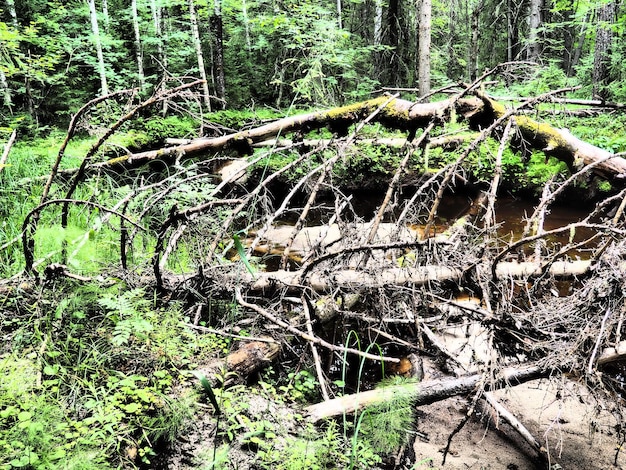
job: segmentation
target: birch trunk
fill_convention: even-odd
[[[337,11],[338,23],[338,28],[341,29],[343,28],[342,19],[342,5],[341,0],[336,0]]]
[[[97,16],[97,12],[95,4],[95,0],[86,0],[89,6],[91,23],[92,33],[94,37],[94,43],[96,50],[98,65],[98,69],[101,85],[101,95],[103,96],[109,94],[109,90],[107,82],[103,50],[100,35]]]
[[[102,10],[104,21],[105,31],[109,32],[108,31],[109,27],[110,19],[108,8],[108,0],[102,0]]]
[[[202,91],[203,89],[203,100],[206,107],[209,112],[211,111],[210,94],[208,84],[200,35],[199,32],[198,21],[194,3],[194,0],[190,0],[188,1],[192,34],[193,39],[196,52],[199,74],[199,78],[203,80]]]
[[[145,79],[143,63],[143,58],[139,25],[139,19],[137,5],[137,0],[132,0],[131,3],[132,18],[135,40],[135,53],[137,64],[139,86],[143,88]]]
[[[11,19],[11,24],[14,28],[18,29],[18,24],[17,17],[14,0],[6,0],[7,8],[9,15]]]
[[[150,4],[152,12],[152,18],[153,22],[154,34],[157,40],[157,60],[159,61],[159,65],[162,69],[162,76],[160,90],[161,92],[166,89],[166,85],[168,61],[166,53],[163,46],[163,39],[161,23],[162,19],[161,7],[157,6],[156,0],[150,0]],[[167,112],[167,100],[163,100],[162,105],[162,114],[165,116]]]

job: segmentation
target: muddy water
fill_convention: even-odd
[[[518,241],[525,227],[527,218],[533,214],[537,201],[516,198],[509,196],[499,196],[496,205],[496,217],[499,224],[498,235],[504,242]],[[543,231],[550,231],[582,220],[589,215],[592,207],[582,204],[556,204],[550,207],[544,221]],[[468,211],[472,202],[472,195],[458,193],[446,195],[442,201],[439,208],[436,223],[439,227],[444,229]],[[367,220],[372,220],[381,204],[384,195],[370,193],[353,193],[352,205],[357,216]],[[570,233],[568,231],[546,238],[550,252],[570,242]],[[586,229],[577,229],[573,241],[578,242],[582,241],[593,235],[594,231]],[[584,247],[568,254],[572,257],[577,257],[584,259],[588,257],[592,247]],[[322,224],[326,218],[321,210],[314,214],[308,225]],[[399,216],[399,210],[385,220],[392,223],[395,216]],[[533,246],[524,246],[524,252],[528,253],[532,252]],[[290,224],[296,220],[283,219],[281,223]],[[331,205],[326,203],[328,211],[332,212]]]

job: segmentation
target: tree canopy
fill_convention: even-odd
[[[623,100],[626,96],[623,67],[624,44],[617,40],[626,25],[626,17],[617,2],[560,1],[506,1],[481,0],[416,2],[397,0],[332,1],[328,0],[281,1],[251,0],[135,0],[131,2],[115,0],[27,0],[19,2],[3,0],[0,15],[0,107],[3,126],[29,129],[37,125],[54,125],[67,120],[79,106],[103,92],[139,87],[144,96],[187,75],[208,79],[202,92],[206,106],[218,109],[255,105],[334,105],[369,97],[372,92],[387,87],[406,87],[418,96],[425,90],[474,79],[481,71],[502,62],[525,61],[538,65],[506,74],[503,86],[517,86],[533,93],[567,85],[580,86],[578,97],[591,98],[593,94],[605,100]]]

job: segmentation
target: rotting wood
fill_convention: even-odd
[[[336,269],[330,272],[322,270],[312,272],[302,279],[304,274],[302,270],[290,271],[282,270],[271,272],[262,272],[252,275],[246,272],[232,272],[232,282],[240,285],[245,289],[256,292],[275,289],[277,285],[283,286],[292,291],[299,291],[304,285],[318,292],[330,292],[337,288],[342,289],[350,288],[363,289],[379,288],[392,285],[396,286],[421,285],[431,282],[453,281],[460,282],[464,274],[463,269],[443,266],[432,265],[407,268],[392,267],[386,268],[378,268],[375,272],[361,271],[350,269]],[[498,279],[507,278],[525,279],[546,274],[541,264],[530,262],[501,262],[495,267]],[[556,278],[565,279],[585,275],[592,266],[592,261],[586,260],[556,261],[547,268],[547,273]],[[474,269],[486,272],[486,268],[478,266]],[[623,263],[622,269],[626,269],[626,263]]]
[[[338,129],[339,135],[350,125],[369,115],[378,108],[382,107],[374,120],[391,128],[413,130],[427,125],[432,121],[445,121],[452,109],[455,115],[465,118],[474,126],[484,126],[508,111],[503,105],[480,93],[480,98],[474,97],[451,99],[430,103],[416,103],[401,99],[384,96],[346,106],[283,118],[252,129],[213,138],[200,138],[182,144],[150,151],[130,154],[104,162],[94,163],[89,169],[109,168],[113,169],[124,165],[139,166],[156,159],[181,158],[230,148],[240,153],[250,153],[253,145],[303,129],[311,130],[328,126],[332,129]],[[516,116],[516,123],[524,138],[530,146],[575,166],[580,162],[589,163],[612,154],[577,138],[564,129],[557,129],[548,124],[540,123],[525,116]],[[624,177],[626,173],[626,159],[615,157],[598,166],[595,171],[606,177]]]
[[[268,366],[277,358],[281,351],[281,344],[270,338],[260,338],[253,341],[243,340],[238,343],[238,346],[223,359],[216,360],[200,367],[199,371],[205,376],[214,384],[223,381],[225,385],[231,385],[236,382],[242,382],[247,380],[254,374],[262,370]]]
[[[566,129],[558,129],[546,123],[541,123],[526,116],[517,115],[513,118],[526,144],[566,163],[571,169],[579,169],[583,166],[596,162],[603,161],[593,170],[604,177],[613,177],[621,179],[626,178],[626,159],[619,157],[610,158],[612,153],[581,140],[573,135]],[[496,118],[503,116],[508,111],[503,105],[483,94],[479,93],[480,98],[484,100],[486,108],[491,108]]]
[[[535,365],[527,365],[518,367],[510,367],[502,370],[500,377],[489,380],[482,374],[475,374],[447,379],[422,381],[414,384],[413,397],[415,406],[426,405],[452,397],[469,393],[475,390],[477,386],[486,381],[485,389],[494,390],[510,386],[514,386],[532,380],[549,376],[550,372]],[[318,422],[327,418],[331,418],[354,413],[365,408],[379,404],[393,399],[394,395],[401,392],[406,393],[406,385],[396,385],[345,396],[308,406],[305,411],[309,419],[313,422]]]

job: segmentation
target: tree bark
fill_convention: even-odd
[[[388,63],[384,64],[382,70],[384,71],[383,80],[382,79],[383,84],[394,85],[398,85],[398,75],[397,70],[399,62],[398,52],[399,44],[399,23],[400,19],[399,12],[400,4],[399,0],[389,0],[387,15],[387,38],[386,45],[390,46],[391,49],[388,53]]]
[[[94,37],[94,43],[96,50],[101,87],[101,96],[109,95],[109,91],[106,74],[106,70],[103,51],[97,17],[97,11],[95,5],[95,0],[86,0],[89,6],[92,32]]]
[[[481,2],[474,6],[471,12],[470,27],[470,42],[468,50],[468,74],[470,81],[474,81],[477,77],[478,73],[478,58],[479,20],[482,7],[482,2]]]
[[[420,97],[424,97],[430,94],[430,59],[431,37],[431,21],[432,5],[431,0],[421,0],[419,26],[419,41],[418,64],[418,71],[419,93]]]
[[[444,266],[429,265],[412,268],[391,267],[378,269],[375,273],[350,269],[336,269],[331,272],[315,271],[306,274],[303,270],[295,271],[284,271],[264,272],[253,274],[245,272],[233,273],[232,282],[237,283],[247,290],[254,292],[261,292],[274,289],[277,285],[287,287],[293,292],[300,291],[303,285],[317,292],[331,292],[336,289],[350,289],[354,288],[365,289],[383,288],[390,285],[399,286],[417,286],[435,282],[453,281],[460,283],[465,273],[463,269]],[[539,263],[527,262],[500,262],[495,268],[496,278],[501,279],[505,278],[526,279],[546,274]],[[551,264],[547,270],[547,274],[560,279],[574,278],[588,273],[592,264],[591,261],[579,260],[575,261],[559,261]]]
[[[354,413],[365,408],[392,400],[399,393],[407,394],[407,385],[398,385],[358,393],[341,397],[305,407],[305,411],[310,421],[317,422],[326,419]],[[483,374],[474,374],[457,378],[425,381],[414,384],[412,392],[415,406],[426,405],[455,396],[468,394],[477,389],[485,378]],[[549,372],[533,364],[516,368],[507,368],[502,371],[501,377],[494,380],[487,380],[489,390],[494,390],[527,382],[533,380],[549,376]]]
[[[202,46],[201,40],[199,32],[198,21],[194,3],[194,0],[188,0],[190,19],[192,34],[196,55],[199,72],[199,78],[204,81],[202,85],[203,99],[207,111],[211,112],[210,94],[209,90]]]
[[[137,5],[137,0],[131,0],[131,8],[134,37],[135,55],[137,63],[138,77],[139,84],[140,88],[143,88],[145,79],[143,61],[143,57],[139,24],[139,19]]]
[[[616,9],[616,3],[612,1],[598,7],[597,12],[597,19],[598,27],[596,35],[596,40],[594,56],[593,77],[592,76],[594,98],[598,97],[603,100],[608,99],[608,89],[607,89],[609,77],[608,65],[610,61],[610,55],[613,38],[612,27],[615,21]]]
[[[543,5],[543,0],[530,0],[529,27],[529,31],[527,55],[527,60],[534,62],[538,62],[540,57],[541,47],[539,39],[539,30],[541,26],[541,12]]]
[[[213,57],[214,61],[213,66],[213,73],[217,97],[220,102],[220,108],[224,109],[226,104],[226,93],[225,84],[224,61],[223,30],[221,0],[214,0],[214,11],[210,21],[213,40],[214,44],[213,53]]]
[[[161,7],[156,5],[156,0],[150,0],[150,8],[151,6],[154,33],[157,43],[156,45],[157,49],[157,58],[162,71],[161,85],[160,87],[161,91],[165,91],[166,84],[168,61],[167,55],[163,46],[163,39],[161,23],[162,17]],[[167,100],[163,100],[162,107],[162,115],[165,116],[167,112]]]

